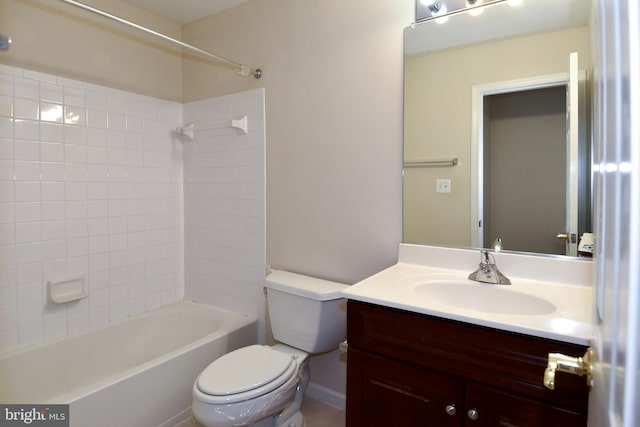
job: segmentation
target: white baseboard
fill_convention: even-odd
[[[313,383],[309,383],[307,388],[305,394],[306,395],[313,399],[318,400],[342,410],[346,409],[346,398],[345,394],[341,393],[329,388]]]

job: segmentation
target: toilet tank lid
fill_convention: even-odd
[[[330,300],[343,298],[342,291],[347,289],[349,285],[294,273],[281,270],[273,270],[266,276],[266,287],[269,288],[320,301]]]

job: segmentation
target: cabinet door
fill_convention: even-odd
[[[347,359],[347,402],[346,423],[348,427],[413,427],[462,426],[462,383],[457,380],[438,375],[424,369],[354,349],[349,347]]]
[[[584,427],[588,424],[585,415],[560,408],[544,402],[529,399],[488,387],[481,386],[469,382],[466,387],[465,418],[464,427]]]

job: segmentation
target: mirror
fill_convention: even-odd
[[[459,13],[448,16],[446,22],[434,19],[405,28],[404,177],[403,237],[405,243],[468,247],[490,247],[496,238],[502,238],[503,249],[539,253],[576,255],[580,236],[591,231],[590,166],[588,92],[588,75],[590,60],[590,0],[522,0],[517,7],[511,1],[497,2],[482,8],[482,14]],[[450,11],[465,4],[463,0],[439,0],[451,4]],[[552,212],[556,211],[553,221],[542,218]],[[572,78],[570,57],[575,51]],[[498,201],[506,199],[512,204],[498,205]]]

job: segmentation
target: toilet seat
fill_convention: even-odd
[[[291,356],[262,345],[252,345],[228,353],[211,363],[200,375],[196,381],[196,386],[198,390],[205,394],[208,402],[214,404],[227,404],[252,399],[268,393],[279,387],[293,377],[297,371],[297,365]]]

